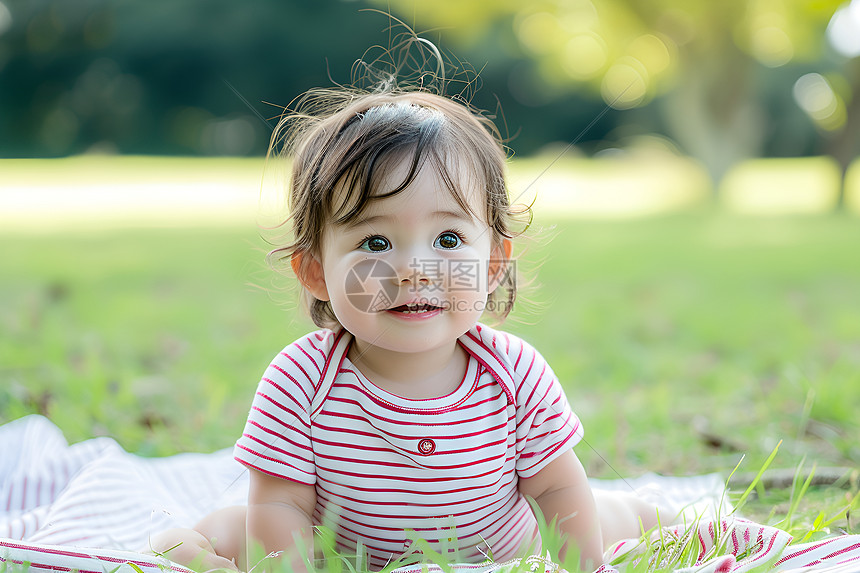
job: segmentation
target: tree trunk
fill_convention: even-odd
[[[845,206],[845,199],[846,191],[845,187],[847,171],[857,155],[860,139],[860,57],[854,57],[847,65],[846,75],[850,83],[851,88],[850,99],[846,107],[846,120],[841,129],[830,137],[826,138],[823,145],[824,153],[835,158],[841,168],[842,182],[837,199],[836,210],[843,210]]]
[[[724,176],[732,166],[744,159],[759,155],[763,147],[765,128],[765,121],[760,104],[750,90],[748,78],[753,63],[734,46],[723,45],[720,50],[709,50],[709,54],[695,53],[682,54],[683,81],[665,98],[662,110],[671,136],[692,156],[700,160],[710,173],[714,184],[715,195]]]

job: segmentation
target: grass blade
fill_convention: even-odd
[[[758,472],[756,476],[736,503],[735,510],[736,510],[743,506],[749,496],[759,483],[763,474],[774,460],[781,444],[782,444],[782,440],[780,440],[775,447]]]

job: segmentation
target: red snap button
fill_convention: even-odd
[[[418,444],[418,453],[424,455],[429,455],[433,453],[436,449],[436,445],[433,440],[429,439],[422,439]]]

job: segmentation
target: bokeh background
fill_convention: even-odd
[[[306,89],[351,83],[356,77],[356,59],[376,60],[406,29],[397,19],[440,46],[449,64],[450,93],[466,93],[475,106],[496,117],[513,155],[526,158],[545,153],[552,157],[574,141],[567,155],[593,157],[642,151],[693,159],[670,167],[697,172],[684,186],[702,194],[689,202],[720,194],[733,206],[752,210],[819,211],[855,205],[856,176],[850,170],[859,145],[860,5],[842,0],[766,0],[707,3],[572,0],[536,2],[322,0],[318,2],[198,0],[169,4],[128,0],[2,1],[0,10],[0,156],[10,158],[61,157],[78,154],[260,157],[266,151],[270,133],[283,108]],[[815,160],[743,164],[752,158],[810,158]],[[606,201],[619,210],[623,202],[612,198]]]
[[[649,134],[666,137],[681,152],[699,159],[717,179],[738,161],[752,157],[791,157],[826,154],[847,168],[857,148],[857,103],[860,6],[837,0],[766,0],[707,3],[567,0],[556,2],[380,2],[323,0],[319,2],[196,0],[172,4],[128,0],[4,1],[0,10],[2,140],[0,150],[4,157],[44,157],[86,153],[259,156],[266,148],[268,127],[254,115],[272,116],[307,88],[349,82],[351,65],[371,46],[389,46],[388,17],[368,10],[385,10],[480,71],[474,103],[485,110],[502,109],[515,152],[529,156],[554,141],[570,142],[592,121],[580,144],[589,155]]]
[[[285,106],[308,88],[348,84],[367,75],[357,60],[378,61],[410,28],[442,49],[451,93],[463,93],[496,121],[511,151],[511,194],[519,203],[534,203],[536,222],[524,241],[519,266],[527,278],[521,304],[505,327],[530,339],[551,361],[590,431],[583,458],[593,476],[730,471],[745,453],[751,472],[783,441],[776,465],[858,467],[860,393],[860,192],[860,2],[856,0],[559,0],[549,1],[281,0],[0,0],[0,423],[32,412],[48,415],[74,440],[110,434],[130,450],[151,456],[228,447],[241,429],[256,379],[273,354],[310,327],[289,296],[296,286],[264,266],[260,225],[278,220],[267,199],[278,203],[286,171],[278,161],[263,162],[272,129]]]

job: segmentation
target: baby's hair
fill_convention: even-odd
[[[291,241],[269,252],[269,264],[288,262],[297,254],[320,255],[323,237],[327,224],[347,225],[361,215],[371,201],[395,195],[407,188],[423,168],[431,166],[463,210],[488,223],[495,247],[512,236],[511,225],[512,217],[505,181],[506,152],[497,128],[491,120],[472,108],[469,103],[435,93],[426,87],[399,88],[390,76],[380,88],[372,91],[344,88],[310,91],[297,101],[294,111],[284,116],[273,134],[270,154],[278,152],[293,159],[289,196],[289,217],[284,223],[291,225]],[[505,261],[498,286],[491,294],[486,309],[498,319],[504,319],[510,311],[516,296],[514,274]],[[339,324],[329,303],[314,298],[305,290],[310,316],[317,326],[333,328]],[[409,167],[406,177],[392,188],[382,188],[388,175],[404,160]],[[480,213],[471,206],[466,192],[471,189],[485,190],[485,200]],[[308,259],[301,256],[299,264]]]

